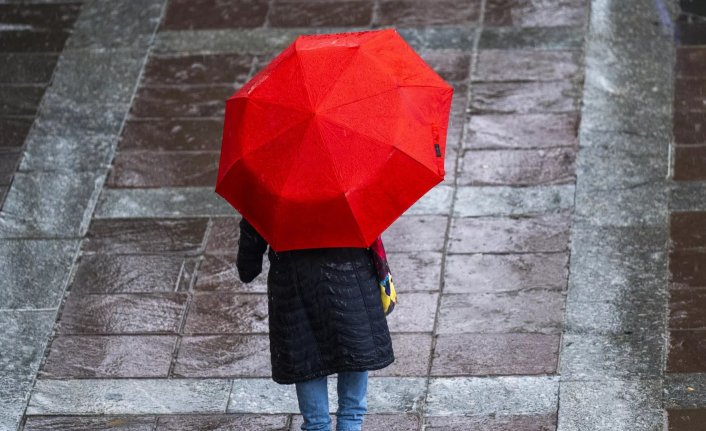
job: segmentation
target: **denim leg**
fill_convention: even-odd
[[[303,416],[304,422],[301,427],[301,430],[308,431],[331,431],[331,419],[329,413],[328,395],[327,386],[327,376],[322,377],[313,379],[295,384],[299,407],[300,411]]]
[[[342,372],[338,373],[337,391],[338,395],[337,424],[336,431],[360,431],[363,423],[364,415],[367,411],[367,398],[366,398],[368,379],[368,371],[359,371],[355,372]]]

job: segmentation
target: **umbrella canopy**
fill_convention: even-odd
[[[225,118],[216,191],[247,219],[276,251],[332,247],[367,247],[409,207],[444,178],[444,160],[447,129],[453,89],[392,29],[357,32],[300,36],[232,96],[226,102]]]

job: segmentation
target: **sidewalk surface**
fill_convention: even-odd
[[[214,191],[225,100],[299,34],[394,27],[455,90],[448,141],[447,178],[404,215],[384,235],[401,300],[389,320],[397,360],[392,366],[371,374],[365,430],[504,431],[690,431],[706,429],[706,17],[706,7],[696,0],[473,0],[149,0],[0,1],[0,430],[224,430],[297,430],[300,424],[294,388],[270,381],[265,276],[250,285],[240,284],[234,267],[238,216]],[[335,410],[335,380],[330,378],[331,406]]]

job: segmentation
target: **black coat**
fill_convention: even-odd
[[[278,383],[289,384],[343,371],[373,370],[383,368],[395,360],[389,331],[380,298],[380,292],[369,248],[328,248],[275,252],[270,248],[268,254],[270,265],[267,283],[270,349],[273,380]],[[240,279],[250,283],[262,270],[262,259],[268,244],[244,218],[240,223],[240,235],[237,263]]]

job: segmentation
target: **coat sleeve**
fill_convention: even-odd
[[[262,271],[262,265],[263,255],[267,249],[268,244],[254,228],[254,227],[243,218],[240,222],[240,233],[236,264],[240,280],[246,283],[250,282],[258,276]]]

